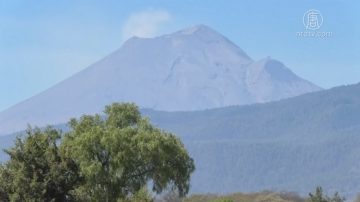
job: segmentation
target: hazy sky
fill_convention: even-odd
[[[172,0],[154,1],[149,0],[121,1],[64,0],[60,1],[39,0],[35,1],[23,0],[0,0],[0,111],[46,89],[60,81],[83,69],[120,47],[124,40],[133,35],[148,37],[175,31],[182,28],[197,24],[206,24],[223,34],[238,45],[255,60],[270,56],[281,61],[299,75],[325,88],[341,85],[360,82],[360,0],[347,1],[341,0],[336,1],[326,0],[291,1],[287,0],[209,1]],[[318,31],[325,32],[332,32],[332,37],[322,38],[296,37],[296,33],[306,31],[303,22],[304,13],[310,9],[317,9],[322,13],[323,23]]]

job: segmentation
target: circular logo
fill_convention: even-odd
[[[316,30],[320,28],[323,22],[323,18],[319,10],[311,9],[304,13],[303,19],[303,23],[306,29],[311,30]]]

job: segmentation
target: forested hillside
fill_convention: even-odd
[[[190,153],[194,158],[197,169],[193,175],[191,189],[191,193],[221,193],[258,191],[268,189],[294,191],[304,194],[308,193],[314,187],[320,185],[330,191],[338,191],[348,196],[354,196],[360,189],[359,183],[360,179],[360,135],[360,84],[345,86],[266,104],[258,104],[246,106],[236,106],[209,110],[190,112],[163,112],[143,109],[142,113],[149,117],[154,124],[163,129],[173,132],[182,138]],[[1,137],[1,143],[9,142],[9,137]]]

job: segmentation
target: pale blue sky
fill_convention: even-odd
[[[170,32],[189,26],[197,24],[205,24],[222,33],[244,50],[255,60],[270,56],[283,62],[297,74],[325,88],[346,84],[356,83],[360,81],[360,4],[358,0],[346,1],[341,0],[295,1],[281,0],[215,1],[189,0],[153,1],[149,0],[125,1],[66,0],[60,1],[39,0],[35,1],[23,0],[0,0],[0,111],[36,94],[79,71],[120,47],[124,39],[133,33],[146,36],[152,36]],[[332,37],[324,39],[316,38],[302,38],[296,37],[296,32],[306,31],[302,22],[303,14],[309,9],[316,9],[321,12],[324,22],[319,31],[328,31],[333,33]]]

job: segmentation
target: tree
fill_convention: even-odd
[[[93,201],[115,201],[124,199],[135,194],[150,182],[152,183],[153,191],[159,193],[168,187],[176,189],[182,197],[188,193],[190,184],[190,176],[195,168],[193,160],[189,156],[182,142],[174,135],[161,130],[151,125],[148,120],[142,117],[136,105],[132,104],[122,104],[117,103],[105,107],[105,118],[97,114],[92,116],[88,115],[82,116],[79,120],[73,119],[70,122],[71,130],[66,135],[62,145],[62,149],[67,155],[75,160],[79,166],[81,171],[85,178],[85,183],[76,190],[78,194],[84,196]]]
[[[28,128],[26,138],[16,138],[15,146],[5,152],[10,156],[10,160],[1,168],[0,177],[0,197],[13,201],[73,201],[73,196],[71,193],[81,181],[81,177],[77,166],[73,160],[63,156],[59,149],[57,144],[60,137],[61,132],[57,130],[50,128],[44,130]]]
[[[10,201],[9,195],[8,193],[9,189],[8,187],[10,180],[9,181],[9,176],[6,169],[5,169],[3,165],[0,165],[0,201],[2,202],[6,202]]]
[[[323,192],[322,187],[316,187],[315,193],[313,194],[314,193],[309,193],[309,202],[329,202],[326,200],[326,196],[324,196]]]
[[[340,196],[337,191],[332,198],[327,196],[324,193],[323,195],[323,191],[322,187],[316,187],[315,194],[309,193],[309,197],[308,201],[311,202],[344,202],[345,200],[345,198]]]

